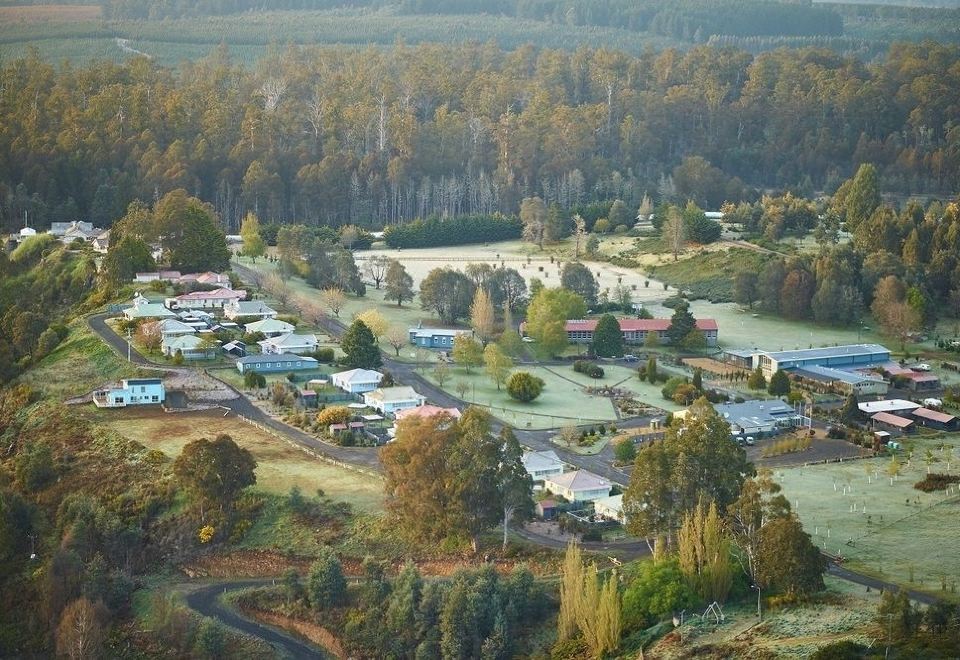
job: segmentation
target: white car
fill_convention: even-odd
[[[534,343],[535,339],[529,336],[522,336],[522,341],[526,343]]]
[[[932,369],[930,365],[926,363],[921,363],[914,366],[913,369],[917,371],[922,371],[927,372],[932,370],[930,369]]]

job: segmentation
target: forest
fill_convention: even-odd
[[[671,50],[635,57],[602,49],[567,52],[530,47],[505,52],[492,45],[396,47],[377,51],[337,48],[277,49],[250,71],[231,60],[227,48],[175,72],[139,58],[122,65],[53,66],[34,56],[5,63],[0,70],[0,216],[5,229],[84,217],[103,227],[122,216],[132,199],[152,200],[180,187],[212,205],[231,231],[249,210],[266,222],[375,228],[435,215],[517,213],[521,199],[535,195],[563,209],[620,198],[634,210],[646,193],[661,201],[693,199],[703,208],[756,199],[764,188],[785,189],[808,196],[820,190],[831,193],[865,161],[877,165],[882,190],[906,194],[944,194],[954,189],[960,169],[960,132],[953,122],[960,99],[960,47],[929,44],[892,44],[884,60],[873,66],[823,50],[777,51],[756,55],[730,48],[697,47],[687,52]]]

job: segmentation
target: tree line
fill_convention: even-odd
[[[212,206],[232,233],[249,210],[266,222],[377,227],[430,217],[519,212],[522,199],[537,196],[564,209],[620,199],[633,211],[647,193],[658,203],[696,201],[703,209],[754,198],[753,187],[831,191],[862,162],[873,162],[885,191],[948,192],[960,169],[951,109],[957,104],[957,46],[893,44],[882,61],[870,65],[823,50],[776,51],[755,56],[730,48],[697,47],[685,53],[671,50],[634,57],[614,51],[581,49],[573,53],[527,47],[504,52],[488,44],[452,47],[429,45],[360,52],[339,48],[274,49],[253,71],[242,68],[223,49],[176,72],[137,59],[124,64],[52,67],[34,56],[5,63],[0,70],[0,106],[6,119],[0,134],[0,218],[6,229],[83,218],[105,227],[123,215],[131,200],[153,201],[180,187]]]

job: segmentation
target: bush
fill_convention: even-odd
[[[598,379],[603,377],[605,372],[604,372],[603,368],[595,364],[585,360],[578,360],[574,362],[573,367],[574,371],[580,373],[587,375],[592,378]]]
[[[328,347],[326,348],[318,348],[311,356],[319,362],[329,364],[333,363],[335,359],[335,352],[333,348]]]
[[[266,387],[266,378],[262,375],[254,371],[249,371],[244,374],[244,385],[249,389],[261,389]]]
[[[333,406],[324,409],[317,413],[316,420],[319,425],[325,430],[332,424],[345,424],[351,419],[352,415],[351,410],[345,406]]]
[[[312,565],[308,580],[307,590],[310,603],[314,609],[320,610],[341,605],[345,601],[347,590],[346,582],[340,562],[329,548],[324,548],[323,555]]]
[[[36,491],[40,490],[50,483],[56,476],[56,470],[52,450],[47,443],[39,441],[29,443],[17,457],[14,470],[17,479],[28,491]]]
[[[932,473],[927,475],[920,481],[914,484],[914,488],[927,493],[946,490],[947,487],[953,484],[960,483],[960,475],[951,475],[940,473]]]
[[[527,372],[516,372],[507,380],[507,391],[510,397],[518,401],[525,403],[529,403],[538,397],[541,393],[545,384],[543,380]]]
[[[444,219],[435,216],[422,220],[418,220],[402,225],[390,225],[385,229],[384,240],[389,248],[413,248],[493,242],[521,238],[522,226],[517,216],[493,215],[470,215]]]

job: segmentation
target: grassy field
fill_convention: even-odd
[[[901,456],[901,475],[892,482],[887,470],[891,461],[887,458],[864,459],[832,464],[777,470],[778,482],[816,543],[830,553],[843,555],[851,567],[900,583],[931,591],[939,591],[942,576],[955,583],[960,572],[960,554],[955,550],[956,521],[960,511],[960,497],[955,490],[950,497],[941,492],[925,494],[912,486],[926,474],[925,450],[945,441],[943,436],[936,440],[919,438],[911,441],[914,451],[912,462]],[[947,472],[945,459],[931,464],[931,471]],[[946,437],[946,443],[960,447],[960,437]],[[950,467],[954,474],[960,466],[960,460],[954,460]],[[935,458],[942,458],[940,452],[934,451]]]
[[[128,409],[92,413],[100,421],[127,437],[151,449],[158,449],[171,457],[176,457],[187,443],[202,437],[212,438],[221,433],[229,434],[242,446],[251,451],[257,461],[257,487],[271,493],[287,494],[292,486],[299,486],[305,494],[313,494],[320,488],[331,498],[349,503],[358,510],[374,512],[382,509],[382,486],[378,479],[349,470],[337,467],[317,459],[270,434],[244,423],[234,416],[225,417],[219,412],[169,414],[153,409]]]
[[[660,265],[651,267],[650,271],[652,275],[676,288],[680,288],[692,298],[702,298],[714,302],[732,302],[734,293],[734,279],[737,273],[744,271],[759,272],[771,256],[752,250],[741,248],[733,248],[728,250],[704,252],[680,261],[669,261]]]
[[[21,377],[22,381],[53,397],[64,399],[82,395],[101,385],[127,377],[137,376],[146,373],[127,362],[116,354],[91,331],[83,319],[70,324],[70,335],[54,351]]]

